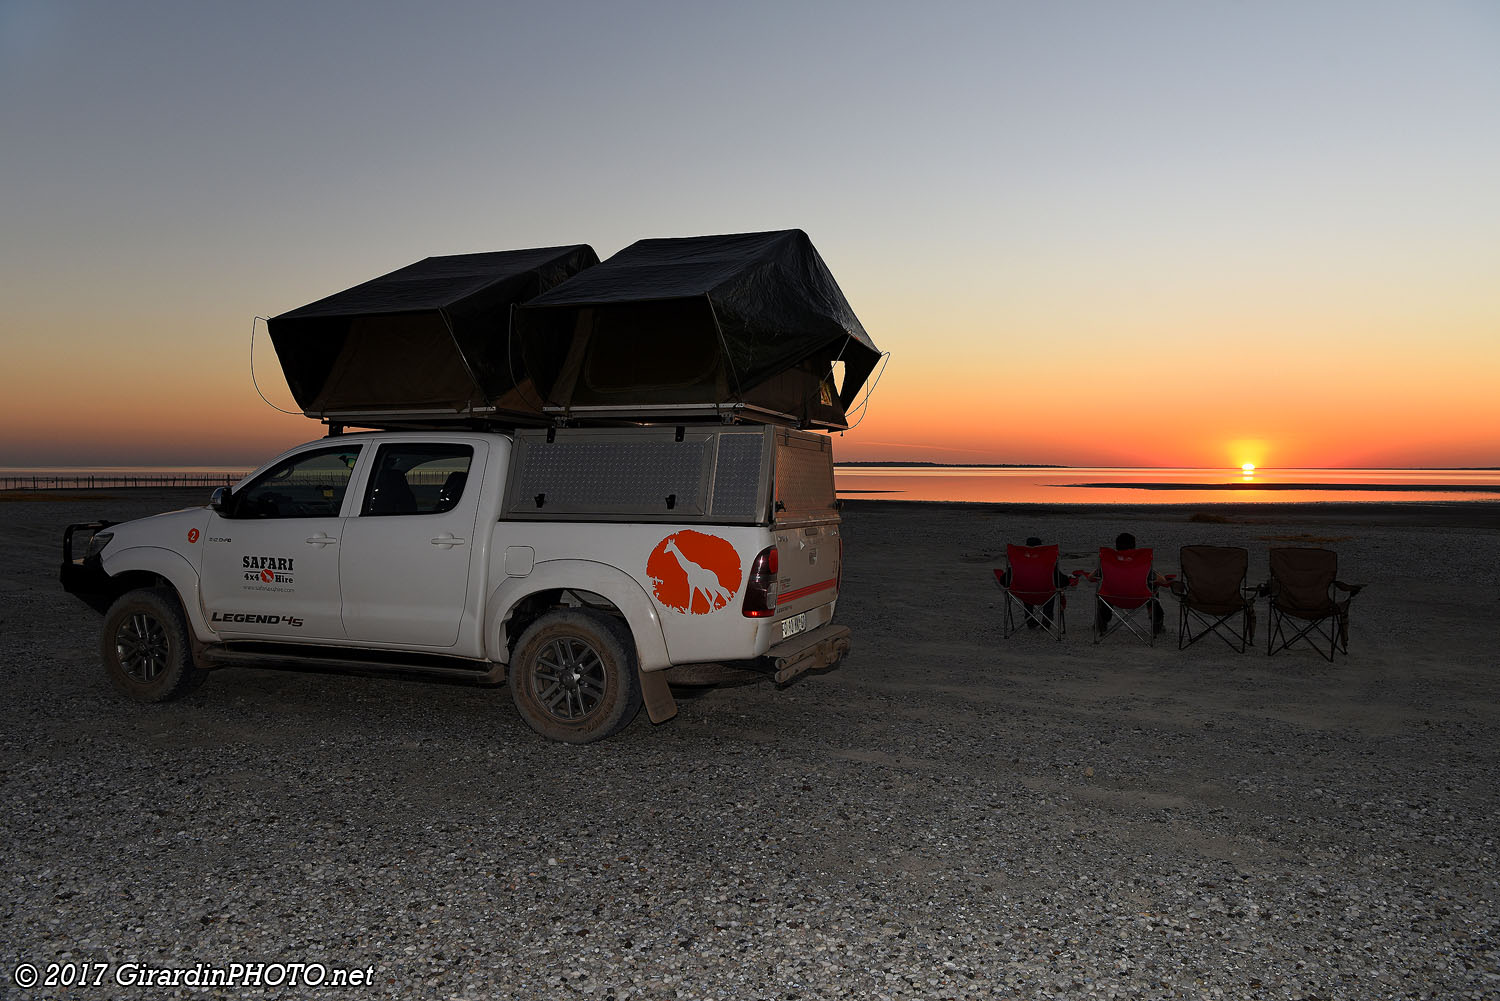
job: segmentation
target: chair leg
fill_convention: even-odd
[[[1033,620],[1060,642],[1064,639],[1065,631],[1065,605],[1060,594],[1054,597],[1053,602],[1054,614],[1049,618],[1043,613],[1047,603],[1029,605],[1017,598],[1008,591],[1004,591],[1004,614],[1002,622],[1002,636],[1006,639],[1022,630],[1025,622]]]
[[[1232,612],[1219,616],[1202,613],[1190,608],[1185,604],[1180,605],[1181,615],[1179,649],[1185,649],[1212,633],[1237,652],[1245,652],[1249,634],[1247,613]],[[1235,631],[1232,620],[1237,613],[1242,616],[1241,629]],[[1195,622],[1203,628],[1196,633],[1192,632]]]
[[[1275,627],[1268,626],[1268,655],[1287,649],[1301,641],[1312,647],[1320,656],[1331,663],[1339,647],[1339,626],[1336,614],[1313,620],[1305,620],[1305,626],[1287,628],[1288,616],[1277,612],[1273,607],[1270,618]],[[1320,639],[1327,643],[1326,649],[1319,643]],[[1285,634],[1295,628],[1289,637]]]
[[[1095,644],[1099,643],[1102,639],[1124,627],[1139,639],[1143,639],[1154,646],[1154,620],[1149,601],[1135,608],[1122,611],[1105,600],[1096,598],[1097,605],[1095,619]],[[1146,614],[1146,624],[1144,633],[1136,624],[1133,617],[1143,610]],[[1107,610],[1108,621],[1102,631],[1098,625],[1099,615],[1098,609]]]

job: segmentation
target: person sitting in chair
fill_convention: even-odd
[[[1024,604],[1024,615],[1027,628],[1034,629],[1041,625],[1051,628],[1055,612],[1055,605],[1058,598],[1056,594],[1041,606],[1040,619],[1034,606]],[[1060,589],[1069,585],[1070,577],[1062,572],[1059,566],[1053,565],[1053,585]],[[1001,583],[1008,588],[1011,584],[1011,568],[1007,567],[1001,577]],[[1027,537],[1024,545],[1028,547],[1037,547],[1043,544],[1039,537]]]
[[[1117,552],[1139,548],[1135,536],[1127,531],[1119,534],[1115,541],[1114,548]],[[1152,604],[1152,627],[1154,635],[1160,635],[1164,627],[1164,613],[1160,601]],[[1103,633],[1108,627],[1110,622],[1110,610],[1100,602],[1096,609],[1097,632]],[[1167,582],[1159,577],[1153,568],[1148,577],[1148,584],[1153,589],[1162,586],[1166,586]]]

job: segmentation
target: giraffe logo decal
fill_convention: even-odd
[[[711,613],[727,606],[739,588],[742,576],[740,557],[733,545],[723,538],[685,529],[664,538],[652,551],[647,561],[647,572],[652,581],[655,597],[664,606],[686,614],[699,615]]]

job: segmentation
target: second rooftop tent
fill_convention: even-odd
[[[847,428],[851,409],[881,356],[805,233],[797,229],[762,233],[642,240],[516,308],[511,332],[546,413],[575,422],[641,420],[661,422],[740,419],[828,429]]]

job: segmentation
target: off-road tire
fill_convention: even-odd
[[[635,717],[643,705],[633,645],[624,626],[605,614],[581,610],[560,610],[543,615],[525,630],[517,644],[508,669],[507,682],[514,703],[523,720],[537,733],[556,741],[580,744],[604,739],[624,729]]]
[[[101,635],[101,655],[106,672],[116,687],[133,700],[144,702],[164,702],[186,695],[201,684],[207,673],[198,669],[193,659],[187,626],[177,596],[168,589],[133,589],[116,599],[106,614]]]

